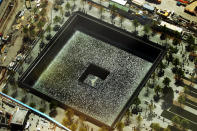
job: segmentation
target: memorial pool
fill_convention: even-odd
[[[51,41],[45,49],[22,76],[20,80],[20,85],[23,87],[27,87],[48,97],[56,100],[96,121],[111,127],[119,120],[123,113],[131,102],[134,97],[141,89],[163,55],[164,51],[161,47],[155,45],[153,46],[154,43],[147,43],[135,37],[131,36],[131,34],[102,22],[92,17],[84,15],[79,13],[71,17],[67,22]]]

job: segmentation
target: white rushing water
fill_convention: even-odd
[[[139,84],[152,65],[151,63],[111,45],[101,41],[81,32],[77,31],[74,34],[64,46],[47,68],[41,75],[33,87],[42,92],[88,115],[109,125],[111,125],[128,100],[136,89]],[[94,64],[109,71],[110,73],[107,77],[101,84],[97,84],[100,79],[95,77],[95,80],[92,79],[92,84],[97,88],[92,88],[88,86],[80,84],[79,78],[86,69],[90,63]]]

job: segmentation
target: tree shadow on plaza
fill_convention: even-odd
[[[149,113],[147,117],[147,121],[152,121],[154,117],[155,117],[153,113]]]
[[[174,97],[174,93],[172,89],[173,88],[168,88],[168,90],[164,95],[163,97],[164,101],[163,103],[162,101],[162,106],[160,107],[164,110],[170,108],[172,106]]]

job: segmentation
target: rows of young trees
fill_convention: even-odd
[[[165,45],[167,49],[167,53],[165,57],[166,63],[162,62],[159,64],[158,69],[151,77],[148,84],[147,93],[149,88],[153,88],[155,93],[154,98],[155,102],[159,100],[161,96],[168,97],[169,99],[169,94],[173,94],[173,92],[171,85],[171,79],[165,76],[165,72],[166,67],[171,64],[173,65],[172,72],[175,76],[176,85],[182,85],[182,79],[185,75],[182,67],[182,62],[180,62],[179,58],[175,57],[175,55],[178,51],[177,47],[182,43],[180,35],[178,32],[171,32],[170,35],[175,35],[178,37],[173,38],[172,46],[168,44],[167,40],[169,36],[169,33],[165,26],[160,28],[154,23],[151,25],[143,25],[144,37],[148,40],[151,35],[151,31],[153,37],[157,31],[162,32],[160,39],[166,41]],[[35,38],[37,34],[43,31],[43,28],[47,21],[46,14],[47,10],[46,8],[48,3],[44,2],[41,5],[42,10],[40,11],[36,8],[33,9],[33,13],[35,16],[35,21],[28,26],[24,26],[23,30],[24,36],[23,42],[29,44]],[[60,11],[61,16],[55,16],[52,23],[48,26],[46,30],[47,34],[45,38],[48,42],[52,39],[51,31],[58,31],[60,28],[60,24],[62,24],[64,17],[70,16],[70,12],[76,7],[75,2],[76,0],[71,1],[74,3],[71,7],[70,2],[66,2],[65,7],[62,7],[62,4],[66,1],[62,0],[55,0],[55,3],[53,7],[55,11]],[[74,121],[74,112],[69,108],[65,113],[65,117],[62,123],[73,130],[80,128],[80,130],[86,130],[86,127],[82,124],[76,124]],[[189,36],[187,40],[186,52],[192,52],[196,49],[195,40],[193,36]],[[117,124],[117,129],[121,131],[125,126],[131,123],[130,116],[131,118],[132,114],[129,110],[126,114],[126,123],[121,122]],[[122,28],[124,20],[126,19],[122,16],[116,14],[118,13],[116,7],[112,6],[111,9],[111,20],[113,21],[116,16],[120,16],[120,24]],[[187,127],[187,123],[184,119],[178,120],[179,119],[174,117],[172,121],[177,121],[174,123],[179,123],[179,126],[183,127]],[[49,105],[51,110],[50,116],[55,117],[57,113],[56,107],[58,106],[53,103]],[[181,107],[185,103],[186,95],[181,95],[178,97],[178,101]],[[131,22],[135,28],[135,33],[137,33],[137,29],[140,25],[139,21],[135,19]],[[104,20],[104,15],[105,9],[101,6],[99,9],[100,18]],[[164,76],[163,82],[162,80],[163,85],[155,85],[155,80]],[[134,101],[135,108],[138,108],[141,102],[140,98],[136,98]],[[44,34],[40,34],[42,41],[40,44],[40,48],[44,47],[46,42],[44,42]],[[142,118],[139,114],[136,119],[139,125],[142,120]],[[11,84],[16,84],[15,80],[11,77],[9,80]],[[153,109],[153,104],[150,104],[149,106],[150,114]],[[9,88],[6,88],[2,91],[5,93],[9,93]],[[17,89],[12,95],[13,97],[17,97],[18,91],[17,93]],[[28,98],[25,95],[22,99],[22,101],[26,102]],[[43,107],[39,111],[45,112],[47,108]],[[83,9],[87,1],[82,0]],[[36,107],[35,103],[31,102],[30,105],[32,107]],[[107,130],[104,126],[101,130]],[[185,92],[188,92],[188,89],[185,88]],[[156,123],[155,126],[159,126]],[[173,95],[172,96],[171,100],[173,99]],[[54,25],[52,29],[52,24]]]

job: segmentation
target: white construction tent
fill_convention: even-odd
[[[143,6],[144,2],[145,1],[139,0],[132,0],[132,4],[133,3],[139,6]]]
[[[161,21],[160,26],[166,26],[166,28],[168,28],[172,30],[176,31],[180,33],[184,30],[183,29],[177,26],[171,24],[164,21]]]
[[[128,2],[125,0],[110,0],[117,3],[121,5],[124,5]]]

